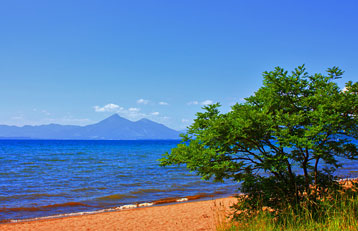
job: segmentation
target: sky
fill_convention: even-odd
[[[69,0],[54,1],[0,0],[0,124],[15,125],[35,125],[52,123],[82,125],[95,123],[115,113],[134,121],[144,117],[178,130],[186,129],[204,105],[220,102],[224,113],[234,104],[253,94],[262,84],[262,72],[272,70],[277,66],[290,70],[304,63],[310,73],[324,73],[328,67],[338,66],[346,72],[338,82],[342,89],[348,80],[358,81],[358,1],[332,0],[299,1],[275,0],[250,1],[230,0],[221,1],[201,0],[159,1],[145,0],[116,1]]]

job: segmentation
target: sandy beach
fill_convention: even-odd
[[[82,231],[97,230],[144,230],[148,231],[153,230],[181,230],[185,231],[196,230],[200,231],[209,230],[215,230],[218,217],[218,210],[225,208],[229,211],[229,206],[236,202],[236,198],[232,197],[198,201],[184,202],[173,204],[149,207],[130,209],[120,211],[108,212],[50,219],[46,219],[23,222],[2,224],[0,226],[0,230],[9,231],[23,231],[28,230],[45,231],[55,230],[53,231],[70,230]]]

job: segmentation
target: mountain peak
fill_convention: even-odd
[[[143,118],[137,121],[138,122],[154,122],[146,118]]]
[[[121,123],[125,122],[124,123],[132,122],[120,116],[116,113],[114,114],[99,122],[96,124],[110,124]]]
[[[107,118],[107,119],[112,118],[122,118],[121,115],[120,117],[118,113],[114,113],[114,114],[108,117]]]
[[[10,126],[0,126],[0,137],[23,137],[39,139],[76,139],[117,140],[134,140],[141,139],[139,140],[154,139],[179,139],[179,132],[169,128],[164,125],[145,118],[134,122],[122,117],[118,114],[114,114],[97,123],[85,126],[67,126],[55,124],[36,126],[26,126],[22,127]]]

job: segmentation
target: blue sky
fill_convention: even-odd
[[[29,124],[33,125],[53,123],[87,125],[98,121],[116,112],[132,121],[145,117],[164,124],[175,129],[184,129],[192,120],[204,103],[221,102],[223,112],[229,111],[231,105],[250,95],[262,85],[262,71],[279,66],[289,69],[305,63],[309,72],[324,72],[327,68],[336,65],[346,71],[339,83],[341,87],[349,80],[358,81],[358,1],[286,1],[238,1],[197,1],[193,0],[169,1],[135,1],[64,1],[26,1],[10,0],[0,2],[0,124],[19,125]]]

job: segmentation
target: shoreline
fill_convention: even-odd
[[[0,224],[0,230],[57,230],[55,231],[64,230],[144,230],[142,229],[151,230],[215,230],[217,211],[222,207],[228,210],[230,205],[234,204],[237,200],[234,196],[219,198],[202,198],[182,201],[182,202],[161,203],[150,206],[128,208],[120,210],[88,212],[70,216],[39,218],[28,220],[20,220],[16,222],[6,223]]]
[[[114,207],[104,208],[99,208],[98,210],[90,211],[82,211],[65,213],[61,213],[52,215],[35,217],[31,218],[15,219],[6,219],[0,220],[0,224],[6,224],[27,222],[62,218],[77,216],[86,215],[97,214],[107,212],[111,212],[122,211],[132,209],[152,207],[159,206],[165,206],[175,204],[186,203],[191,202],[202,201],[213,200],[230,197],[233,197],[238,194],[230,193],[217,192],[213,194],[200,193],[195,195],[182,197],[170,197],[159,199],[155,201],[149,202],[141,201],[130,204],[126,204]],[[53,205],[50,205],[38,207],[12,208],[3,208],[3,210],[32,210],[41,210],[42,207],[46,208],[59,206],[63,204],[57,204]],[[82,204],[78,202],[69,202],[62,205],[71,205]]]
[[[221,192],[219,191],[212,194],[200,193],[192,196],[180,197],[170,197],[164,198],[149,202],[145,201],[141,201],[135,202],[131,204],[124,204],[119,206],[104,208],[99,208],[98,210],[88,211],[85,210],[76,212],[62,213],[51,215],[45,216],[41,216],[29,218],[17,219],[6,219],[0,220],[0,225],[5,224],[18,223],[36,221],[51,219],[65,218],[68,217],[87,215],[102,213],[107,212],[111,212],[122,211],[132,209],[152,207],[159,206],[165,206],[175,204],[186,203],[191,202],[213,200],[224,198],[229,198],[234,197],[242,193],[233,193]],[[42,206],[38,207],[12,208],[0,208],[0,213],[2,209],[3,210],[23,210],[23,209],[31,211],[36,210],[41,210],[42,207],[45,208],[60,206],[64,205],[83,204],[79,202],[66,202],[68,203]],[[336,181],[341,184],[345,182],[354,181],[358,181],[357,177],[352,178],[341,178]],[[85,205],[91,207],[93,206]]]

